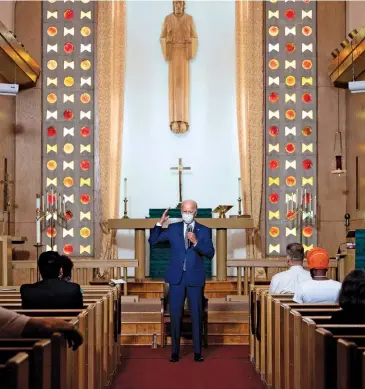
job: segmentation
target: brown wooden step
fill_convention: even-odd
[[[208,345],[221,345],[225,344],[238,345],[247,345],[249,340],[249,335],[225,334],[208,334]],[[153,334],[139,335],[126,334],[120,336],[120,345],[152,345],[152,340]],[[192,340],[181,338],[181,344],[192,344]],[[167,336],[167,345],[171,345],[171,339]],[[160,346],[160,337],[161,336],[157,335],[157,342]]]
[[[208,334],[225,335],[223,334],[248,335],[249,331],[249,323],[208,323]],[[122,323],[121,331],[122,335],[151,335],[155,333],[160,334],[161,327],[160,323]]]

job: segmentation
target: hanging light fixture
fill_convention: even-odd
[[[338,111],[337,120],[338,124],[337,125],[337,130],[335,134],[334,145],[334,159],[332,163],[332,168],[331,173],[339,176],[347,173],[344,167],[343,153],[342,142],[342,134],[340,130],[340,91],[338,87],[337,105]],[[337,56],[338,62],[338,73],[339,71],[339,63],[340,65],[339,56],[339,50],[336,48],[331,54],[335,59]],[[344,48],[350,43],[346,38],[340,45]]]

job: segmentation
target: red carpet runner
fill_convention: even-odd
[[[148,347],[122,347],[122,355],[121,368],[115,379],[112,389],[234,389],[264,389],[263,385],[248,357],[248,346],[211,346],[204,351],[205,362],[199,363],[194,362],[192,348],[188,346],[182,348],[182,358],[179,363],[174,364],[169,362],[170,348],[158,349],[152,349]]]

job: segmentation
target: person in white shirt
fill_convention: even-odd
[[[298,303],[335,303],[338,299],[339,294],[341,287],[341,283],[327,278],[327,273],[329,265],[329,254],[321,248],[315,248],[310,250],[307,255],[308,267],[310,271],[312,279],[304,282],[299,285],[293,300]]]
[[[286,271],[275,274],[272,278],[270,285],[269,294],[285,294],[296,293],[298,285],[303,282],[312,279],[309,271],[303,269],[304,251],[303,246],[299,243],[289,243],[286,248],[287,258],[287,263],[290,268]]]

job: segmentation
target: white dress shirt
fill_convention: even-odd
[[[302,266],[298,265],[292,266],[286,271],[275,274],[272,278],[270,285],[269,294],[285,294],[296,293],[299,284],[305,281],[311,280],[311,276],[309,271],[305,270]]]
[[[322,280],[320,281],[311,279],[300,284],[294,297],[293,300],[298,303],[333,303],[337,302],[339,294],[341,287],[341,283],[337,281],[331,280]]]

